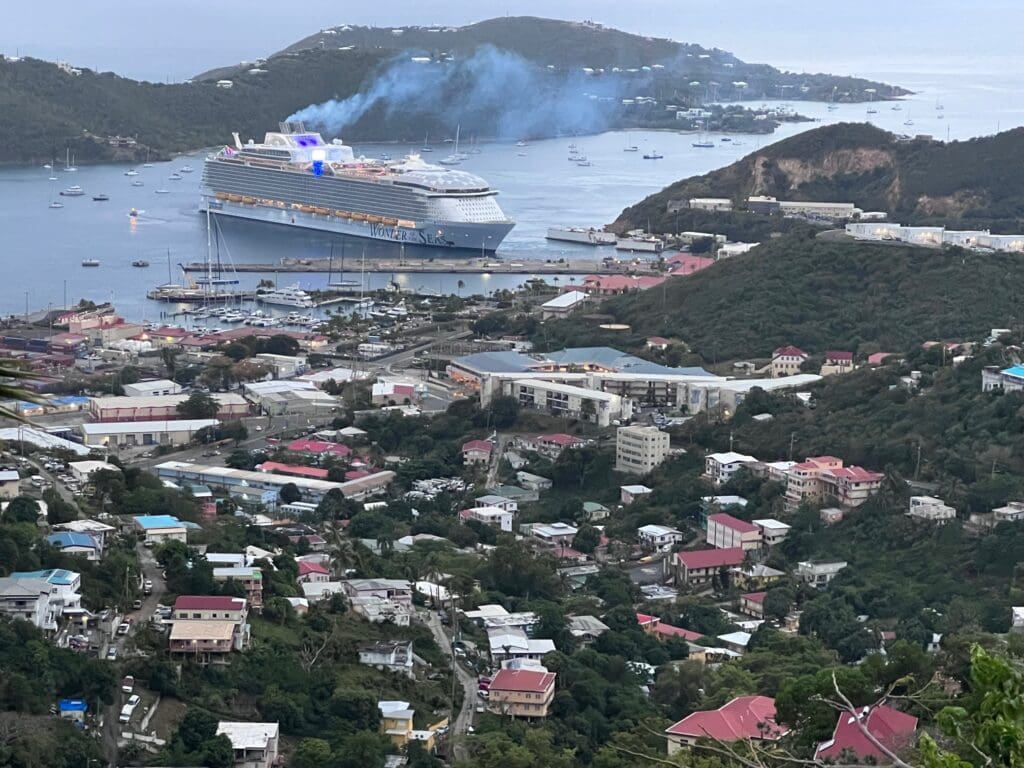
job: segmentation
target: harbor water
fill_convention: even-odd
[[[769,136],[711,134],[714,148],[693,148],[694,136],[667,131],[634,131],[536,141],[523,148],[510,144],[480,144],[480,154],[470,154],[461,167],[486,179],[500,194],[497,200],[516,226],[496,254],[505,261],[526,258],[568,262],[560,281],[569,282],[573,258],[594,257],[593,248],[545,241],[546,228],[557,225],[600,226],[613,221],[622,209],[677,180],[724,166],[765,145],[824,123],[867,120],[896,133],[929,134],[939,139],[964,139],[1024,125],[1024,98],[1009,76],[992,75],[982,80],[963,74],[934,77],[901,73],[888,78],[916,91],[896,112],[886,101],[875,105],[843,104],[830,111],[824,103],[792,102],[793,109],[819,122],[786,123]],[[146,299],[146,291],[157,285],[183,279],[178,264],[204,260],[207,246],[206,219],[197,213],[204,150],[137,169],[139,176],[124,176],[129,167],[119,165],[83,166],[72,172],[63,171],[63,158],[56,159],[54,172],[36,166],[0,169],[0,201],[5,219],[1,258],[7,279],[0,281],[0,314],[12,315],[84,299],[114,301],[120,312],[132,320],[156,320],[177,307]],[[393,243],[342,238],[270,225],[226,220],[215,227],[215,248],[221,261],[274,263],[283,258],[326,258],[333,247],[337,265],[345,255],[345,279],[358,281],[361,255],[398,259],[399,247]],[[397,282],[403,289],[431,294],[484,293],[519,287],[530,275],[397,273],[365,275],[369,290]],[[279,274],[277,285],[299,284],[304,289],[326,288],[327,273]],[[420,147],[356,144],[356,155],[399,157]],[[568,159],[568,144],[575,143],[591,164],[583,168]],[[452,258],[444,252],[406,249],[404,258]],[[240,274],[240,288],[249,289],[273,275]],[[451,145],[437,143],[424,158],[429,163],[448,153]],[[80,185],[86,193],[79,197],[59,197],[60,191],[72,185]],[[665,156],[658,160],[643,160],[643,153],[654,150]],[[85,259],[99,260],[99,267],[82,267]],[[103,192],[110,200],[96,203],[92,196]],[[627,143],[640,147],[638,152],[623,152]],[[144,268],[130,266],[139,259],[150,263]],[[49,208],[52,200],[63,202],[64,208]],[[195,172],[179,173],[188,164]]]

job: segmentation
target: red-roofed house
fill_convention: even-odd
[[[775,349],[772,355],[770,370],[772,379],[799,374],[802,364],[809,358],[808,354],[797,347],[790,345]]]
[[[493,447],[493,443],[486,440],[472,440],[467,442],[463,445],[461,450],[464,464],[471,465],[485,463],[489,463]]]
[[[676,556],[676,584],[680,586],[684,585],[705,583],[713,579],[721,570],[741,565],[744,561],[746,553],[741,547],[723,549],[712,549],[678,552]]]
[[[716,513],[708,516],[706,542],[714,547],[722,549],[739,547],[746,551],[759,549],[762,539],[761,529],[755,524],[741,520],[727,513]]]
[[[792,513],[804,500],[814,501],[827,497],[833,498],[839,507],[857,507],[879,490],[884,479],[884,474],[871,471],[858,466],[844,467],[842,460],[831,456],[811,457],[790,468],[786,474],[785,510]]]
[[[854,366],[853,353],[845,351],[836,351],[826,351],[824,363],[820,371],[820,375],[824,376],[848,373],[854,370]]]
[[[250,638],[249,626],[246,622],[247,614],[247,601],[239,597],[184,595],[176,599],[172,612],[171,630],[168,642],[169,651],[173,654],[182,654],[205,664],[216,658],[222,658],[233,650],[240,651],[248,646]]]
[[[763,604],[767,592],[762,591],[743,594],[740,597],[739,611],[758,619],[764,619],[764,609]]]
[[[679,253],[667,259],[666,262],[669,266],[671,275],[676,276],[680,276],[693,274],[709,267],[715,263],[715,259],[691,254]]]
[[[868,365],[875,366],[884,364],[887,359],[895,356],[895,353],[885,352],[877,352],[868,356],[867,361]]]
[[[172,615],[174,620],[229,620],[238,622],[244,620],[246,615],[246,602],[244,598],[234,597],[183,595],[177,598],[174,605]]]
[[[315,440],[301,439],[293,441],[286,446],[287,450],[298,453],[304,453],[320,455],[329,455],[343,458],[349,456],[352,452],[351,448],[345,445],[331,442]]]
[[[742,696],[734,699],[716,710],[695,712],[671,726],[665,732],[668,742],[668,755],[675,755],[682,747],[692,745],[702,738],[712,739],[724,742],[747,740],[756,742],[775,741],[788,733],[788,729],[775,722],[775,699],[763,696]]]
[[[563,433],[531,436],[520,436],[515,439],[515,444],[522,449],[533,451],[550,458],[555,459],[567,448],[578,448],[589,444],[593,441]]]
[[[878,761],[882,764],[889,762],[887,756],[872,743],[858,726],[855,716],[842,711],[836,725],[831,739],[819,744],[816,750],[815,759],[860,762],[870,759]],[[913,744],[918,722],[917,718],[884,705],[871,708],[865,707],[859,711],[857,716],[874,738],[889,750],[897,753]]]
[[[638,623],[645,633],[657,636],[661,639],[672,637],[677,637],[690,642],[696,642],[705,636],[687,629],[663,623],[659,618],[644,614],[636,613]]]
[[[523,669],[501,669],[492,679],[488,693],[488,709],[498,714],[526,718],[542,718],[547,716],[554,696],[556,674],[546,671]]]
[[[261,472],[294,476],[325,480],[328,475],[328,470],[326,469],[268,461],[256,466],[256,469]]]
[[[646,339],[646,347],[650,349],[664,350],[671,344],[670,340],[659,336],[651,336]]]
[[[297,581],[300,583],[310,583],[327,582],[331,580],[329,570],[323,565],[317,562],[299,561]]]

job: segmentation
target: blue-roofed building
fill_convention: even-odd
[[[143,535],[145,544],[150,546],[173,540],[185,542],[187,538],[187,525],[172,515],[148,515],[146,516],[137,516],[133,518],[135,530]]]
[[[996,391],[1024,391],[1024,365],[1016,365],[1011,367],[1000,370],[998,366],[986,366],[982,372],[982,389],[987,392]]]
[[[49,544],[61,550],[63,554],[81,555],[92,561],[99,560],[103,551],[98,541],[88,534],[68,531],[52,533],[46,538]]]
[[[58,703],[58,709],[60,718],[78,723],[84,723],[85,716],[88,710],[87,701],[80,699],[60,699]]]

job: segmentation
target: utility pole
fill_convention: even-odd
[[[792,432],[790,438],[789,455],[788,459],[792,462],[794,450],[795,436],[795,432]]]
[[[919,476],[920,467],[921,463],[922,451],[922,446],[920,441],[917,448],[917,456],[914,477],[915,480],[917,480]]]

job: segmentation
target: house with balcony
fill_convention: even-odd
[[[328,568],[320,562],[302,560],[297,563],[298,567],[298,571],[297,580],[300,584],[304,583],[331,582],[331,576]]]
[[[502,665],[509,660],[526,660],[541,661],[546,654],[556,651],[553,641],[549,639],[537,639],[529,637],[524,629],[516,627],[505,626],[488,628],[487,633],[491,660],[496,665]]]
[[[475,499],[476,507],[495,507],[504,511],[514,513],[518,512],[518,503],[516,500],[503,496],[495,494],[486,494]]]
[[[44,631],[55,631],[61,613],[50,601],[51,587],[44,579],[30,578],[0,577],[0,614],[12,620],[23,620]]]
[[[213,572],[213,580],[218,583],[235,582],[242,585],[246,592],[247,605],[253,610],[258,612],[262,610],[263,604],[263,586],[261,569],[256,567],[214,567]]]
[[[770,366],[770,373],[772,378],[778,378],[797,375],[801,372],[801,367],[809,358],[809,354],[791,344],[774,350],[772,356]]]
[[[726,549],[739,547],[746,551],[755,551],[761,546],[761,529],[755,524],[741,520],[727,513],[718,513],[707,516],[707,525],[706,542],[715,548]]]
[[[708,454],[705,458],[705,469],[704,476],[716,486],[725,485],[741,468],[749,468],[759,463],[755,457],[730,451]]]
[[[487,707],[491,712],[505,716],[530,719],[547,717],[555,692],[556,674],[545,670],[529,669],[501,669],[493,678],[490,685]]]
[[[817,588],[823,588],[829,585],[839,572],[846,568],[848,564],[844,561],[824,562],[800,562],[794,572],[795,576],[808,584]]]
[[[853,353],[848,351],[841,351],[831,350],[825,352],[825,359],[820,372],[820,376],[837,375],[848,373],[854,370],[854,360]]]
[[[250,628],[247,622],[248,611],[245,599],[237,597],[194,595],[182,595],[177,598],[172,610],[172,628],[169,641],[170,653],[196,656],[208,663],[216,656],[246,649],[250,642]],[[226,632],[226,625],[231,625],[231,633]]]
[[[530,535],[535,539],[545,544],[553,547],[560,546],[570,546],[578,531],[577,527],[561,522],[547,524],[533,524],[530,528]]]
[[[225,735],[231,743],[235,768],[273,768],[278,764],[279,730],[278,722],[255,722],[220,721],[217,727],[216,736]]]
[[[400,626],[409,626],[412,610],[412,587],[409,581],[393,579],[352,579],[341,582],[341,589],[351,605],[353,612],[374,623],[390,621]]]
[[[739,611],[756,619],[764,619],[764,609],[763,604],[767,592],[762,591],[742,594],[739,599]]]
[[[361,646],[358,651],[360,664],[374,667],[380,670],[386,670],[398,673],[410,678],[414,677],[412,641],[387,641]]]
[[[472,520],[484,525],[506,532],[512,532],[515,514],[497,507],[475,507],[459,511],[459,518],[464,522]]]
[[[723,572],[728,573],[729,569],[742,565],[748,553],[741,547],[734,548],[695,550],[676,553],[676,586],[682,586],[697,585],[707,583]]]
[[[761,538],[764,545],[769,547],[774,546],[782,542],[791,530],[791,526],[775,519],[771,518],[757,519],[751,521],[761,530]]]
[[[992,509],[993,523],[996,524],[1003,522],[1019,522],[1024,520],[1024,502],[1016,501],[1010,501],[1002,507]]]
[[[7,603],[12,615],[17,614],[44,630],[55,630],[60,619],[65,613],[81,611],[81,577],[79,573],[64,569],[48,569],[44,570],[11,573],[7,580],[0,581],[7,584],[8,598]],[[44,604],[37,605],[33,596],[43,590],[47,592]],[[20,593],[26,595],[31,604],[17,606],[24,599],[15,596]],[[31,618],[26,614],[31,608]],[[0,612],[6,612],[1,605]],[[36,582],[43,582],[44,587]]]
[[[172,656],[191,659],[202,665],[213,663],[226,663],[227,655],[236,649],[237,626],[234,622],[225,620],[188,620],[172,622],[169,638],[169,650]]]
[[[651,524],[643,526],[637,529],[637,537],[642,548],[648,551],[667,551],[683,541],[683,533],[677,529],[660,525]]]
[[[468,466],[484,464],[483,465],[489,464],[494,445],[492,442],[485,440],[472,440],[463,444],[461,452],[462,454],[463,463]]]
[[[940,524],[956,519],[956,510],[939,498],[928,496],[912,496],[909,500],[909,508],[906,514],[910,517]]]
[[[787,482],[784,503],[787,512],[794,512],[802,502],[816,502],[826,498],[833,498],[841,508],[851,508],[859,506],[879,490],[885,475],[856,466],[844,467],[842,460],[831,456],[811,457],[792,467],[786,474]]]

